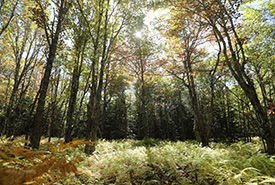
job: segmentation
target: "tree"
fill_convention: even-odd
[[[16,9],[19,3],[19,0],[13,1],[13,2],[5,0],[1,0],[0,3],[0,17],[3,22],[1,20],[0,27],[0,37],[8,27],[12,21],[16,13]],[[9,8],[11,7],[11,9],[9,12]]]
[[[179,4],[171,6],[171,17],[168,23],[168,29],[162,30],[170,40],[171,46],[174,50],[169,59],[164,62],[167,71],[178,78],[188,90],[191,103],[194,114],[194,131],[198,140],[202,142],[202,146],[207,146],[209,142],[211,126],[213,121],[214,91],[214,87],[219,78],[216,74],[218,65],[220,61],[220,52],[217,58],[211,58],[207,60],[207,54],[203,46],[206,42],[209,32],[206,26],[200,22],[194,21],[190,17],[185,15],[186,13]],[[209,79],[209,82],[203,81],[209,85],[209,90],[202,98],[203,89],[207,89],[207,87],[199,88],[201,79]],[[210,63],[210,67],[206,67],[206,62]],[[203,102],[208,99],[207,103]]]
[[[255,86],[258,90],[258,96],[264,111],[267,111],[268,118],[269,120],[268,127],[273,133],[274,129],[275,119],[272,109],[275,100],[274,99],[274,73],[275,69],[274,60],[274,32],[275,32],[273,23],[275,19],[274,9],[275,1],[264,2],[260,3],[258,7],[254,7],[247,4],[244,9],[244,30],[240,33],[244,40],[244,51],[246,55],[248,62],[246,66],[250,71],[250,78],[252,78]],[[260,133],[265,134],[264,131],[260,131]],[[258,124],[253,127],[257,128]]]
[[[72,10],[77,13],[75,15],[70,17],[72,26],[73,28],[72,33],[73,37],[72,39],[74,44],[73,49],[74,49],[72,54],[73,66],[72,78],[71,81],[69,103],[67,113],[67,118],[65,134],[65,142],[69,142],[73,139],[71,137],[73,129],[73,124],[76,120],[76,116],[75,111],[77,97],[79,86],[79,80],[83,69],[82,68],[84,60],[86,47],[87,46],[88,38],[88,31],[86,27],[77,27],[80,25],[85,23],[82,16],[81,16],[80,12],[77,12],[77,7],[73,7],[76,8]],[[74,20],[79,20],[78,22],[74,23]]]
[[[67,14],[69,9],[70,9],[71,5],[70,1],[64,0],[59,1],[61,2],[56,2],[55,6],[56,6],[58,12],[53,14],[53,21],[50,22],[47,12],[48,5],[46,2],[36,1],[36,5],[32,10],[34,15],[33,19],[39,26],[43,28],[48,47],[47,60],[44,74],[40,84],[39,95],[37,105],[36,112],[34,116],[32,127],[31,142],[33,148],[39,148],[40,140],[42,132],[41,130],[43,114],[44,112],[45,100],[50,79],[52,69],[56,54],[60,35],[62,32],[62,27]]]
[[[101,105],[100,105],[103,87],[104,78],[104,74],[106,69],[107,64],[110,59],[114,44],[120,32],[124,28],[126,21],[131,17],[129,11],[124,8],[133,6],[128,2],[124,1],[96,0],[92,5],[88,2],[84,2],[78,1],[78,6],[88,29],[90,38],[91,38],[93,51],[91,53],[91,73],[92,71],[91,83],[90,100],[88,108],[88,118],[86,140],[97,141],[97,133],[100,117],[99,119]],[[85,149],[85,153],[92,153],[95,149],[95,145],[91,146],[87,145]]]
[[[222,52],[225,59],[225,62],[230,71],[247,96],[255,111],[258,127],[261,128],[259,134],[267,142],[267,151],[270,155],[275,153],[274,144],[275,135],[274,134],[274,121],[272,121],[268,115],[268,110],[265,104],[261,104],[260,98],[255,86],[255,82],[251,75],[248,66],[251,60],[246,56],[246,52],[244,48],[245,38],[240,33],[241,28],[237,21],[238,17],[240,17],[239,9],[241,4],[240,0],[229,1],[217,0],[205,1],[198,0],[194,1],[180,1],[181,6],[185,11],[187,16],[195,18],[195,21],[199,21],[206,25],[211,29]]]
[[[153,94],[152,93],[154,77],[154,71],[156,71],[155,60],[155,53],[151,39],[146,28],[143,28],[143,33],[142,37],[135,37],[134,31],[129,33],[130,36],[125,41],[121,42],[120,46],[117,51],[121,61],[132,75],[134,76],[135,80],[135,85],[134,83],[135,89],[136,104],[137,114],[137,136],[139,140],[145,137],[149,137],[150,124],[149,121],[149,113],[148,115],[150,101],[153,100],[149,97]]]
[[[41,35],[37,29],[33,31],[30,29],[30,23],[26,23],[22,31],[19,29],[21,29],[19,25],[17,25],[17,30],[16,37],[11,39],[13,53],[14,63],[15,63],[13,85],[12,89],[6,109],[4,125],[4,128],[6,128],[6,133],[9,137],[14,134],[12,130],[16,128],[14,126],[14,122],[10,119],[16,115],[12,115],[16,106],[23,102],[20,101],[26,92],[29,86],[29,83],[25,84],[23,89],[19,87],[26,82],[28,74],[29,76],[32,72],[32,68],[36,67],[37,63],[40,61],[38,56],[40,52],[41,48],[40,43],[42,42],[37,39],[37,35]],[[25,54],[25,57],[22,55]],[[24,36],[21,38],[19,37]],[[20,24],[22,23],[17,23]]]
[[[29,16],[29,13],[25,13],[25,9],[18,9],[16,12],[18,15],[13,18],[13,21],[2,36],[2,43],[4,47],[1,48],[1,64],[4,67],[2,75],[7,76],[4,71],[10,69],[10,74],[9,83],[12,87],[7,86],[7,92],[10,92],[9,96],[5,97],[9,99],[6,104],[5,109],[5,118],[1,125],[0,132],[4,131],[3,132],[9,136],[14,135],[16,130],[18,131],[15,126],[15,121],[16,122],[20,114],[18,114],[20,108],[24,103],[25,96],[27,95],[31,84],[33,82],[32,75],[35,74],[35,67],[36,69],[43,58],[41,54],[43,39],[41,39],[41,33],[39,29],[33,25],[29,19],[25,19]],[[28,6],[28,1],[20,3],[20,6]],[[8,63],[14,64],[11,66],[7,66]],[[8,49],[11,52],[7,52]]]

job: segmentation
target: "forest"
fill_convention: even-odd
[[[94,184],[266,184],[275,183],[275,106],[275,0],[82,0],[0,0],[0,147],[0,184],[34,184],[59,182],[68,173],[75,173],[69,184]],[[216,162],[215,156],[221,157],[223,161],[239,161],[239,164]],[[89,167],[100,170],[104,170],[104,165],[112,168],[99,172],[86,172]],[[110,158],[111,153],[115,159],[125,159],[115,163]],[[146,164],[141,162],[143,154],[147,155]],[[41,163],[33,162],[34,155]],[[207,156],[210,161],[206,162],[202,156]],[[130,149],[132,157],[125,155]],[[97,178],[92,174],[105,174]],[[220,169],[214,172],[213,165]],[[83,174],[77,172],[80,166]],[[117,167],[123,163],[125,167]],[[182,161],[185,155],[186,161]]]

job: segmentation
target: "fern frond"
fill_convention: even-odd
[[[44,150],[36,151],[32,151],[24,146],[24,143],[29,143],[29,141],[19,139],[11,142],[9,141],[0,144],[1,148],[0,153],[0,185],[10,185],[33,184],[51,184],[66,181],[66,185],[68,179],[61,179],[70,174],[78,173],[78,170],[76,164],[83,160],[83,158],[79,157],[68,160],[68,155],[64,150],[71,147],[76,148],[82,144],[88,144],[92,145],[94,143],[83,140],[77,140],[65,144],[61,139],[58,147],[51,143],[45,143],[44,145],[49,151]]]
[[[61,147],[61,150],[71,147],[76,148],[80,147],[78,146],[82,144],[90,145],[94,145],[95,143],[96,142],[87,141],[83,139],[82,140],[78,140],[72,141],[68,143],[67,143]]]

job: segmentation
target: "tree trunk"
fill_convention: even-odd
[[[49,83],[50,79],[51,72],[55,55],[56,50],[57,46],[57,42],[56,41],[56,45],[50,48],[50,51],[48,59],[47,58],[47,63],[45,72],[41,82],[40,90],[40,94],[38,100],[38,104],[36,109],[36,113],[33,120],[33,124],[31,137],[31,141],[32,147],[38,149],[40,144],[40,140],[42,133],[42,129],[41,129],[43,125],[42,124],[44,109],[46,96]]]
[[[56,54],[59,37],[60,34],[62,30],[62,24],[69,8],[70,7],[70,3],[64,0],[61,0],[59,12],[58,10],[58,17],[56,29],[52,36],[51,34],[52,40],[50,38],[49,32],[45,18],[44,19],[44,26],[47,37],[49,48],[49,52],[46,64],[46,68],[43,77],[41,81],[39,99],[38,97],[38,102],[32,125],[33,125],[32,129],[31,138],[31,144],[33,148],[39,149],[40,141],[42,133],[42,126],[43,117],[45,102],[46,97],[52,69]]]
[[[78,62],[75,62],[76,65],[73,72],[73,77],[71,83],[71,90],[70,94],[68,110],[67,115],[67,119],[65,135],[65,142],[67,143],[71,141],[72,141],[71,134],[72,134],[74,118],[75,107],[76,101],[79,85],[79,79],[80,75],[79,66]]]
[[[66,129],[65,134],[65,142],[67,143],[71,141],[72,141],[71,134],[72,134],[74,118],[74,112],[77,95],[78,88],[79,84],[79,75],[77,71],[79,69],[75,68],[73,73],[73,77],[71,86],[71,90],[70,94],[68,110],[67,115]]]
[[[15,14],[17,6],[19,2],[19,0],[16,0],[15,4],[14,2],[13,5],[10,17],[9,18],[6,23],[2,24],[3,25],[0,29],[0,37],[8,27],[12,20]],[[5,2],[3,0],[3,4],[1,4],[1,8],[0,10],[1,10]]]
[[[275,154],[274,145],[274,137],[263,137],[263,138],[266,142],[267,147],[267,151],[269,155],[274,155]]]
[[[56,114],[58,114],[57,103],[57,95],[58,89],[60,78],[60,71],[57,72],[57,77],[55,77],[54,82],[51,83],[51,101],[49,105],[49,121],[47,131],[48,142],[52,141],[51,140],[51,137],[52,133],[51,133],[53,122],[54,124],[54,119]]]
[[[97,100],[95,94],[95,89],[94,91],[92,86],[92,91],[90,96],[90,100],[88,110],[88,118],[87,129],[86,140],[89,141],[95,142],[97,140],[97,136],[98,120],[97,118],[100,111],[97,110],[98,105]],[[86,145],[85,148],[85,153],[89,155],[95,151],[95,144],[93,145]]]
[[[194,112],[194,132],[197,139],[198,140],[202,142],[202,146],[208,146],[209,141],[210,129],[209,120],[210,118],[212,122],[212,118],[209,117],[206,121],[201,113],[201,108],[199,105],[195,84],[193,77],[193,76],[189,74],[192,73],[191,67],[189,63],[188,76],[188,81],[189,85],[187,87],[189,90],[189,94],[191,101],[192,108]]]

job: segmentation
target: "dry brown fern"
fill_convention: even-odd
[[[52,184],[55,182],[61,181],[67,175],[78,171],[75,164],[79,162],[84,159],[79,158],[68,160],[64,151],[66,148],[73,147],[77,147],[81,144],[95,144],[84,140],[76,140],[66,144],[61,140],[58,147],[50,143],[45,144],[50,151],[33,151],[27,148],[24,148],[24,143],[29,142],[24,140],[16,140],[14,141],[5,143],[0,145],[0,185],[10,185],[33,184]]]

